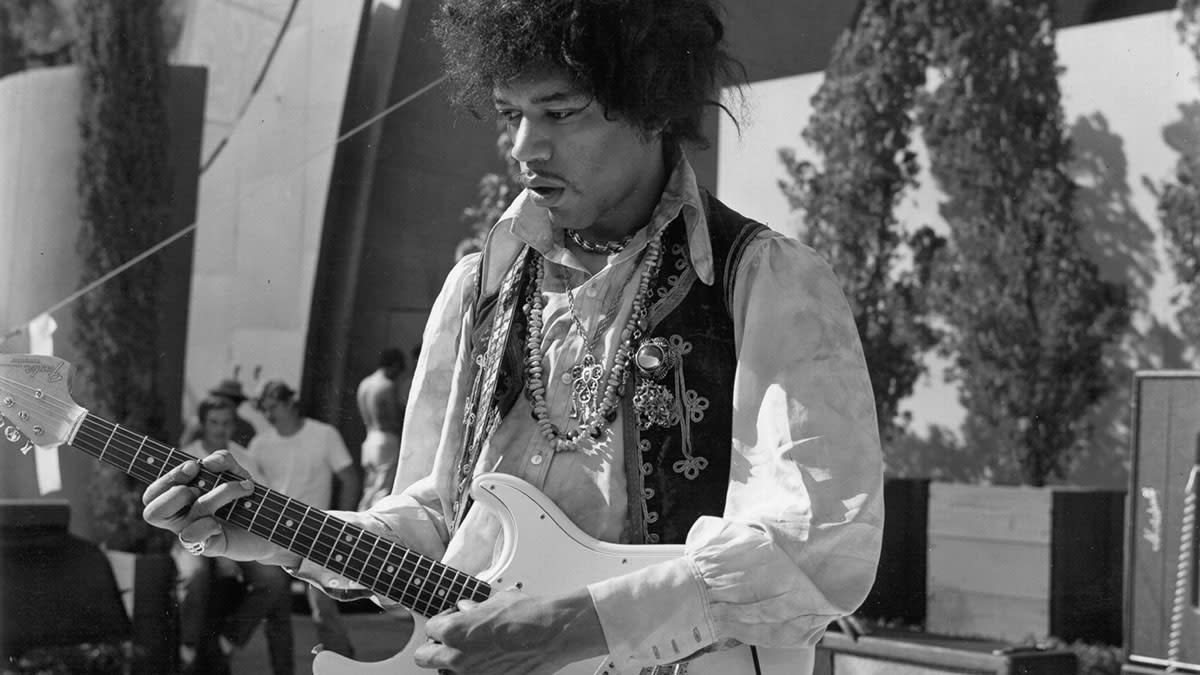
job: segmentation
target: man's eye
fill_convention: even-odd
[[[549,111],[545,114],[551,119],[556,120],[562,120],[568,118],[577,112],[574,110],[565,110],[563,111]]]
[[[520,118],[521,114],[519,111],[511,110],[498,110],[497,113],[500,118],[508,122],[515,122]]]

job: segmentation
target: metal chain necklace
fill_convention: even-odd
[[[577,246],[586,252],[596,254],[613,255],[620,252],[629,244],[635,233],[630,234],[617,241],[594,242],[584,239],[576,230],[570,229],[566,229],[566,236]]]
[[[569,371],[572,379],[572,407],[570,415],[571,419],[588,419],[595,415],[600,398],[600,383],[604,376],[603,367],[603,358],[597,361],[594,352],[597,341],[611,323],[616,314],[620,294],[613,298],[603,312],[593,332],[589,336],[576,308],[573,290],[570,285],[570,280],[564,270],[559,270],[559,277],[562,282],[567,299],[569,314],[578,333],[584,341],[583,356]],[[636,270],[634,266],[621,288],[627,284]]]

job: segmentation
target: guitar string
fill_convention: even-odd
[[[451,594],[460,594],[465,597],[486,596],[487,583],[444,564],[400,546],[368,531],[324,513],[326,521],[315,527],[315,532],[304,532],[307,515],[299,517],[299,525],[291,541],[292,546],[303,535],[311,541],[309,559],[313,560],[313,553],[320,544],[329,549],[326,566],[335,561],[333,557],[341,543],[341,532],[336,537],[328,533],[326,526],[331,518],[343,524],[342,533],[349,526],[360,534],[349,537],[354,543],[342,564],[349,570],[349,566],[356,562],[360,543],[364,540],[374,541],[363,562],[362,569],[367,575],[374,571],[375,585],[382,587],[381,577],[397,547],[405,552],[395,564],[400,570],[413,575],[415,583],[406,584],[399,591],[401,597],[393,598],[405,603],[404,594],[414,595],[416,600],[434,608],[434,598],[447,599],[440,591],[449,590]],[[76,434],[101,446],[99,459],[117,466],[117,459],[127,464],[125,472],[149,483],[165,473],[164,469],[146,479],[146,469],[136,463],[138,455],[149,442],[158,453],[166,452],[165,465],[177,451],[188,460],[194,458],[170,447],[87,413],[90,420],[99,427],[98,433],[83,423]],[[78,408],[74,405],[61,402],[56,398],[45,394],[39,399],[36,388],[0,375],[0,381],[29,391],[26,401],[28,406],[42,408],[69,418]],[[260,485],[255,486],[261,490],[260,505],[251,519],[251,525],[244,528],[252,532],[252,523],[264,505],[285,518],[289,506],[300,504],[310,511],[314,509]],[[439,585],[449,571],[454,574],[447,589],[436,586],[433,591],[425,590],[416,575],[420,574],[429,579],[440,570]],[[231,474],[218,474],[203,469],[202,474],[213,483],[211,490],[226,482],[242,479]],[[391,550],[378,560],[373,556],[381,541],[386,542]],[[385,595],[392,593],[396,580],[392,578]],[[416,559],[411,565],[408,561],[411,553]],[[229,508],[229,515],[233,516],[236,510]],[[139,439],[136,449],[132,444],[135,439]],[[117,432],[122,432],[131,438],[124,437]],[[102,428],[106,423],[111,429]],[[431,597],[422,598],[422,593]]]
[[[293,538],[293,543],[298,541],[303,545],[307,540],[309,551],[308,558],[318,562],[321,558],[316,554],[324,554],[324,567],[333,568],[334,564],[341,564],[344,568],[343,573],[348,572],[358,559],[359,541],[383,540],[376,535],[319,511],[325,518],[325,522],[312,528],[315,532],[306,532],[302,529],[305,523],[303,515],[300,521],[301,526]],[[421,582],[423,577],[427,580],[432,578],[435,573],[440,571],[439,582],[446,577],[446,573],[453,571],[456,575],[450,580],[449,588],[450,592],[464,592],[463,595],[472,595],[468,588],[473,581],[478,588],[478,581],[470,576],[427,558],[416,557],[415,565],[411,566],[406,562],[410,554],[405,554],[401,561],[397,564],[400,569],[414,576],[413,582],[399,589],[401,596],[396,599],[405,600],[404,595],[413,595],[418,603],[434,607],[436,600],[446,598],[440,584],[434,586],[432,590],[428,590]],[[386,554],[381,561],[369,557],[358,567],[368,574],[374,573],[375,583],[381,586],[382,573],[386,568],[388,562]],[[286,515],[289,502],[300,503],[263,488],[263,503],[271,506],[272,501],[277,502],[270,510]],[[349,526],[360,532],[358,536],[350,536],[350,541],[355,541],[344,561],[335,560],[339,547],[344,548],[341,533]],[[125,439],[115,435],[109,447],[117,450],[114,454],[116,458],[131,465],[137,459],[121,452]],[[205,471],[211,476],[214,483],[212,490],[219,486],[224,482],[235,479]],[[336,525],[329,529],[328,524],[331,519],[342,525],[341,532],[335,534],[330,530],[337,530]],[[391,592],[396,582],[393,577],[387,592]],[[396,546],[389,541],[394,555]],[[233,523],[247,529],[245,523]],[[96,442],[101,442],[96,435],[92,434]],[[282,509],[278,508],[278,503],[284,504]],[[378,548],[378,541],[371,548]],[[107,434],[99,434],[107,439]],[[102,421],[95,417],[93,421]],[[126,434],[131,432],[122,429]]]

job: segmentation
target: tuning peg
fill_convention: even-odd
[[[19,441],[21,437],[20,431],[14,426],[7,426],[4,431],[4,435],[10,442],[15,443]]]

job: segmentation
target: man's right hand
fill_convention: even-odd
[[[208,556],[222,556],[237,560],[255,560],[266,563],[298,565],[299,557],[259,537],[234,527],[227,527],[212,515],[223,506],[253,493],[254,485],[247,471],[236,462],[227,450],[219,450],[200,460],[188,460],[155,481],[146,489],[143,498],[144,508],[143,517],[151,525],[176,533],[185,544],[203,543],[202,554]],[[205,493],[193,483],[202,468],[217,473],[228,472],[245,479],[226,483]]]

